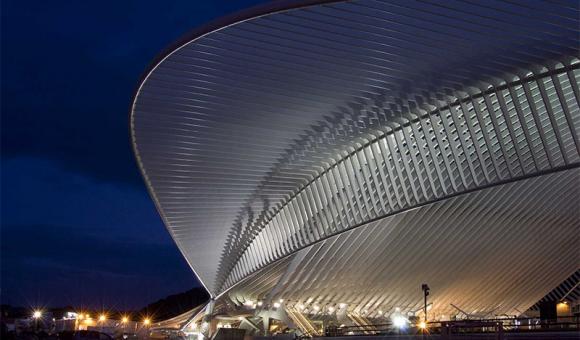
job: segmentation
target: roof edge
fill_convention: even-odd
[[[144,181],[148,192],[154,203],[157,211],[170,235],[172,235],[167,225],[167,221],[161,209],[158,201],[151,186],[140,158],[136,142],[133,116],[136,101],[141,89],[148,78],[161,63],[172,54],[191,42],[208,34],[242,22],[264,16],[300,8],[331,3],[345,2],[349,0],[280,0],[251,7],[213,20],[184,34],[177,40],[166,47],[159,53],[155,57],[146,68],[140,77],[131,97],[128,119],[130,144],[139,170]],[[196,271],[177,243],[176,245],[192,270],[197,279],[208,292],[212,299],[216,296]]]

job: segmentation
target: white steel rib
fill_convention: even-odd
[[[353,0],[331,1],[279,2],[218,22],[191,34],[152,65],[136,92],[131,112],[131,132],[136,157],[151,194],[168,229],[187,261],[213,297],[228,292],[236,304],[244,301],[242,292],[264,297],[266,291],[245,291],[247,284],[288,263],[297,253],[325,247],[352,261],[326,264],[331,267],[357,264],[361,276],[372,275],[378,291],[388,266],[369,267],[396,258],[412,262],[419,249],[404,247],[405,235],[391,236],[390,229],[404,230],[422,246],[449,249],[439,270],[469,277],[472,252],[496,260],[509,253],[488,254],[495,250],[474,243],[471,254],[461,246],[473,229],[496,223],[494,233],[481,240],[483,245],[500,241],[517,244],[521,278],[543,268],[532,255],[535,250],[549,258],[571,256],[577,267],[570,269],[570,258],[549,263],[554,286],[519,287],[505,311],[531,305],[578,269],[578,255],[570,252],[579,242],[570,232],[578,232],[578,216],[571,213],[579,198],[569,186],[577,186],[577,168],[580,163],[579,14],[578,2],[450,1]],[[388,299],[401,299],[397,304],[415,308],[417,303],[396,289],[421,280],[403,267],[395,270],[401,281],[386,291],[365,297],[342,296],[359,304],[393,305]],[[307,286],[328,304],[337,276],[315,276],[323,267],[297,267],[298,287]],[[500,207],[512,205],[536,209],[543,196],[532,187],[534,183],[546,190],[546,205],[561,204],[551,210],[505,211]],[[484,269],[501,280],[495,290],[508,289],[507,265],[502,262]],[[534,240],[544,231],[562,242],[537,248]],[[474,304],[497,304],[505,294],[491,296]],[[562,186],[563,202],[545,183]],[[468,289],[471,285],[457,283],[448,289]],[[473,206],[488,212],[474,217]],[[448,267],[449,258],[457,259],[456,267]],[[518,214],[532,219],[524,224]],[[288,288],[285,294],[299,300]],[[460,295],[453,300],[476,298]],[[434,235],[449,235],[446,241]],[[548,216],[555,211],[566,215]],[[440,294],[467,294],[447,291]]]
[[[314,318],[339,312],[343,303],[349,311],[379,323],[399,308],[404,313],[421,310],[423,306],[421,284],[427,282],[432,289],[430,318],[446,320],[458,312],[451,304],[482,317],[494,317],[498,315],[518,315],[532,306],[578,268],[579,258],[577,247],[580,241],[578,230],[579,211],[578,204],[580,170],[577,169],[536,177],[472,192],[388,217],[345,232],[303,249],[287,258],[266,267],[228,292],[229,299],[243,304],[247,301],[277,301],[283,298],[286,308],[294,308]]]

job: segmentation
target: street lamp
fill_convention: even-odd
[[[143,321],[143,324],[147,326],[151,323],[151,320],[149,318],[145,318]]]
[[[32,315],[34,319],[35,329],[36,332],[38,329],[38,321],[42,316],[42,312],[39,310],[35,310]]]
[[[429,294],[430,289],[428,285],[426,284],[422,284],[421,288],[422,288],[424,295],[424,322],[426,326],[427,320],[427,297]]]
[[[100,324],[100,328],[101,332],[103,331],[104,323],[105,322],[107,318],[105,314],[101,314],[98,319]]]

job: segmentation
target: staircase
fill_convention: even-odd
[[[287,314],[290,318],[298,327],[305,335],[318,336],[323,335],[319,333],[309,319],[305,316],[299,311],[293,308],[287,308],[286,311]]]
[[[377,329],[372,324],[369,320],[360,315],[351,312],[347,312],[347,314],[348,318],[352,320],[355,325],[359,326],[362,331],[365,335],[375,334],[377,333]]]

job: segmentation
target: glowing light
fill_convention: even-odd
[[[279,308],[281,306],[280,303],[277,302],[273,304],[274,309],[275,308]]]
[[[279,303],[283,303],[284,301],[284,299],[279,299]]]
[[[407,325],[408,321],[405,317],[398,315],[392,318],[393,325],[398,328],[405,328]]]
[[[262,301],[258,301],[257,304],[257,306],[262,306],[263,304],[263,302]]]
[[[248,300],[244,302],[244,305],[249,307],[253,307],[255,305],[254,301],[250,300]]]
[[[127,316],[123,316],[121,320],[122,323],[127,323],[129,320]]]
[[[81,313],[80,312],[77,316],[78,321],[79,320],[82,320],[84,317],[85,316]]]
[[[145,325],[149,325],[151,322],[152,321],[148,318],[146,318],[143,320],[143,324]]]
[[[335,308],[331,306],[329,307],[328,308],[328,312],[330,313],[334,313],[335,309]]]
[[[395,309],[396,312],[400,312],[400,308],[398,307],[396,308]]]
[[[39,310],[35,310],[33,313],[33,318],[38,319],[42,317],[42,312]]]
[[[86,314],[85,317],[86,319],[90,319],[90,317],[91,319],[90,314]]]
[[[106,320],[106,315],[102,314],[99,316],[99,321],[101,321],[101,322]]]
[[[320,307],[316,305],[312,307],[314,308],[313,309],[317,312],[320,310]]]
[[[383,311],[381,310],[379,310],[378,313],[379,315],[383,315]]]
[[[425,329],[427,328],[427,324],[423,321],[421,321],[418,325],[419,328],[421,329]]]
[[[345,303],[340,303],[339,306],[340,309],[345,309],[347,306],[347,304]]]
[[[566,314],[569,310],[570,309],[568,303],[564,301],[560,301],[556,306],[558,315],[559,314]]]

